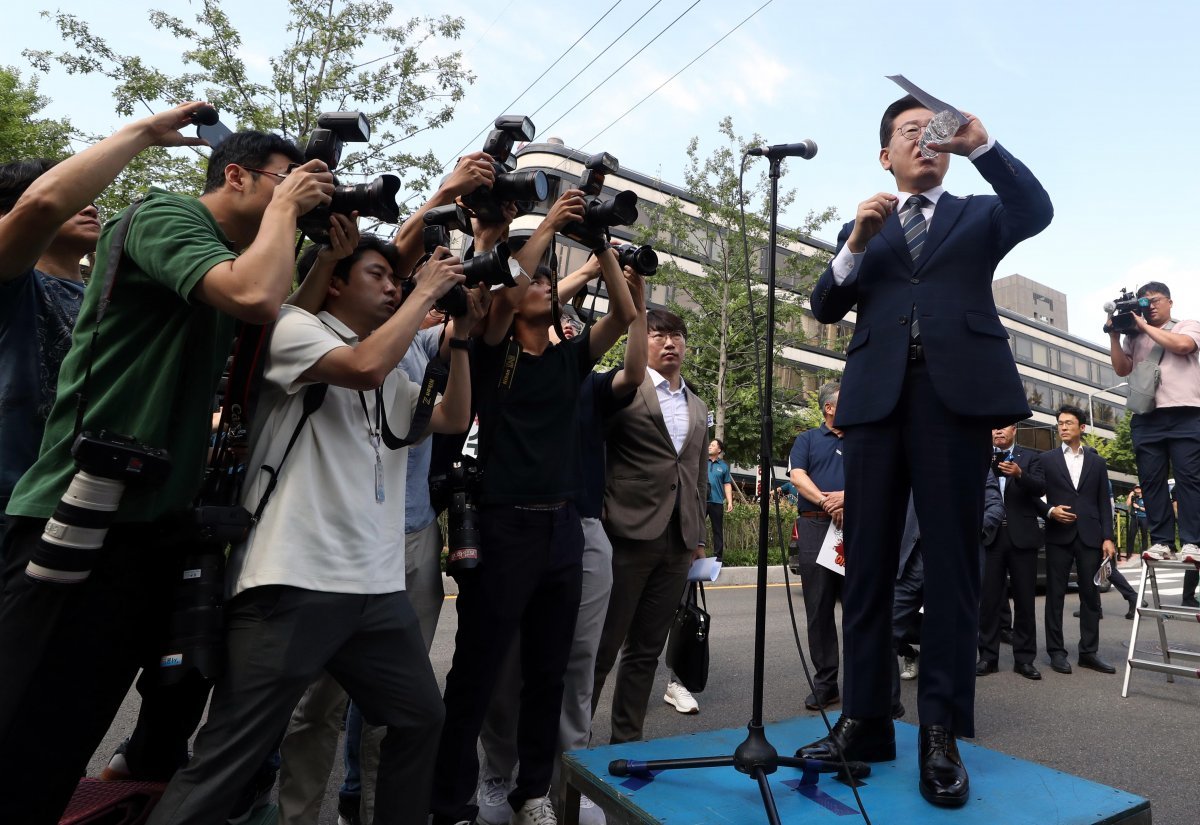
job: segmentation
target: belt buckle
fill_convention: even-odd
[[[924,361],[923,345],[919,342],[910,342],[908,346],[908,361]]]

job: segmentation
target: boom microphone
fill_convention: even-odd
[[[770,159],[777,159],[787,157],[798,157],[804,159],[810,159],[816,155],[818,148],[815,142],[808,138],[800,143],[790,144],[781,144],[769,146],[760,146],[754,147],[747,151],[748,156],[764,156]]]
[[[1114,313],[1116,309],[1116,304],[1110,300],[1103,305],[1103,311],[1109,314]]]

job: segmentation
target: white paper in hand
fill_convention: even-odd
[[[694,560],[689,570],[688,581],[713,582],[717,581],[722,565],[721,561],[710,557],[703,558]]]
[[[842,531],[834,526],[831,522],[817,557],[817,564],[845,576],[845,562],[843,536]]]

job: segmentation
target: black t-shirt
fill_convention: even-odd
[[[578,424],[578,402],[582,380],[590,373],[595,361],[589,354],[589,330],[567,341],[549,346],[539,357],[520,350],[514,341],[506,340],[494,347],[478,340],[475,350],[477,372],[474,390],[480,424],[479,462],[483,472],[481,504],[529,504],[581,499],[584,487]],[[505,363],[510,350],[517,358],[507,386],[500,386],[507,373]]]
[[[583,465],[584,494],[576,503],[581,517],[600,519],[602,513],[605,484],[605,450],[604,431],[607,417],[629,405],[636,394],[636,388],[621,397],[614,396],[612,386],[619,367],[605,372],[590,372],[582,382],[578,406],[579,412],[579,433]]]

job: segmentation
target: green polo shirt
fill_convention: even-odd
[[[190,506],[201,481],[211,429],[212,399],[230,349],[235,320],[192,298],[192,289],[214,265],[238,257],[209,210],[196,199],[152,188],[132,221],[95,352],[84,429],[95,433],[102,429],[128,436],[171,453],[171,470],[165,482],[150,489],[131,484],[124,493],[116,519],[125,522],[150,521]],[[99,239],[97,260],[59,376],[56,399],[46,425],[38,460],[17,484],[6,512],[12,516],[49,518],[76,470],[70,451],[74,438],[76,396],[82,389],[107,259],[109,240],[121,214],[107,222]]]

